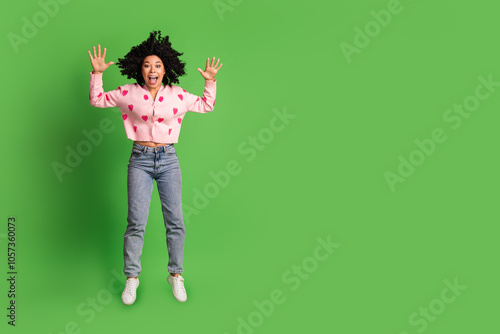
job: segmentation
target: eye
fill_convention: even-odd
[[[156,65],[157,68],[160,68],[162,66],[160,65]]]
[[[148,68],[150,66],[148,65],[144,65],[145,68]]]

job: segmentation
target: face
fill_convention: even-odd
[[[154,55],[150,55],[143,60],[142,69],[142,74],[147,86],[149,90],[158,88],[161,86],[163,77],[165,73],[165,69],[163,64],[160,58]]]

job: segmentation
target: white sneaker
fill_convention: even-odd
[[[122,302],[126,305],[130,305],[134,303],[136,299],[136,290],[139,285],[139,279],[137,278],[128,278],[126,281],[125,287],[122,294]]]
[[[184,285],[184,280],[182,276],[175,277],[170,274],[169,275],[167,279],[168,283],[172,286],[172,291],[175,298],[180,302],[185,302],[187,299],[187,297]]]

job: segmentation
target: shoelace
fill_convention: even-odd
[[[134,288],[135,282],[133,282],[133,279],[128,279],[127,281],[126,279],[126,284],[125,288],[126,292],[132,294]]]
[[[178,276],[180,277],[172,277],[174,282],[174,284],[176,291],[183,291],[184,289],[183,284],[180,283],[184,281],[184,280],[182,276]]]

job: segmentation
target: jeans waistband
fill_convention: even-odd
[[[145,153],[148,152],[167,152],[168,148],[170,147],[174,147],[174,143],[162,146],[153,147],[145,146],[138,144],[134,142],[132,147],[140,150]]]

